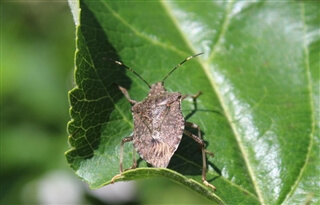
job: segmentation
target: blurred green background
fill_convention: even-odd
[[[1,205],[36,204],[169,204],[210,204],[211,202],[199,195],[166,179],[161,178],[144,180],[130,183],[119,183],[94,191],[88,190],[87,185],[79,180],[68,166],[64,154],[68,148],[66,126],[69,119],[69,109],[67,92],[74,87],[73,82],[73,77],[75,42],[75,28],[69,7],[66,1],[47,2],[43,1],[1,1],[1,129]]]

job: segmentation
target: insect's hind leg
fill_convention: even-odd
[[[206,150],[205,149],[205,145],[202,139],[201,138],[201,131],[199,126],[193,123],[187,122],[185,122],[185,126],[188,127],[194,128],[198,130],[198,136],[197,136],[186,130],[184,130],[184,134],[185,134],[190,137],[194,140],[199,144],[200,144],[202,151],[202,161],[203,165],[202,170],[202,180],[205,185],[213,189],[214,190],[216,190],[215,186],[211,185],[206,179],[206,171],[207,167],[206,162],[206,154],[213,156],[214,154]]]

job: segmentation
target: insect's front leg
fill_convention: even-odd
[[[129,142],[133,140],[133,134],[132,136],[124,138],[125,139],[122,139],[120,147],[120,173],[116,175],[111,179],[111,183],[112,183],[117,179],[121,178],[123,170],[123,154],[124,150],[123,152],[124,143]],[[133,150],[133,163],[132,167],[128,168],[131,169],[132,169],[136,167],[137,163],[136,161],[134,149]]]
[[[186,116],[186,120],[187,119],[193,115],[193,113],[194,115],[197,109],[197,103],[196,99],[203,93],[200,91],[198,92],[194,95],[189,95],[187,94],[182,96],[182,100],[183,100],[188,97],[191,97],[193,99],[194,109]]]
[[[190,97],[194,100],[196,100],[196,98],[198,98],[202,93],[203,92],[199,91],[194,95],[190,95],[186,94],[182,96],[182,100],[183,100],[188,97]]]
[[[133,140],[133,134],[132,136],[124,138],[121,142],[120,153],[120,175],[123,171],[123,149],[124,143],[129,142]],[[134,149],[133,150],[133,164],[131,168],[128,169],[132,169],[136,167],[137,163],[136,161]]]
[[[213,156],[214,154],[206,150],[205,149],[205,145],[201,137],[201,132],[200,127],[196,124],[189,122],[185,122],[185,126],[187,127],[194,128],[198,130],[198,136],[197,136],[186,130],[184,130],[184,134],[185,134],[190,137],[194,140],[199,144],[200,144],[202,151],[202,159],[203,163],[202,172],[202,179],[204,184],[209,187],[213,189],[214,190],[216,190],[215,186],[211,185],[206,179],[206,171],[207,167],[206,162],[206,154]]]
[[[118,85],[118,86],[120,90],[124,95],[129,102],[133,105],[137,103],[137,101],[131,99],[127,90],[127,89],[124,88]]]

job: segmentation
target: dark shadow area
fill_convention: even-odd
[[[188,113],[186,117],[185,115],[185,121],[189,121],[187,120],[192,117],[196,112],[210,112],[221,115],[222,116],[224,116],[223,113],[217,110],[212,110],[202,109],[198,109],[197,103],[197,99],[195,98],[193,98],[194,109],[191,110],[189,114]]]
[[[138,168],[140,164],[143,160],[144,161],[140,156],[137,160],[137,166]]]
[[[168,168],[176,171],[182,174],[189,175],[201,175],[202,173],[202,158],[201,147],[198,143],[188,136],[184,135],[183,136],[179,146],[177,150],[171,159],[170,164],[169,162]],[[195,130],[187,128],[186,130],[190,131],[194,134],[196,134]],[[205,140],[206,148],[208,143]]]
[[[187,115],[185,118],[185,119],[187,122],[189,118],[190,119],[196,112],[209,112],[217,114],[224,117],[223,113],[220,113],[222,112],[216,110],[202,109],[197,109],[197,111],[191,110],[192,111],[188,114]],[[187,111],[189,110],[184,110]]]
[[[114,110],[115,103],[120,99],[124,97],[119,90],[115,83],[127,88],[131,86],[131,81],[125,74],[126,69],[112,62],[104,59],[107,58],[121,61],[116,50],[109,41],[101,25],[85,3],[81,1],[81,25],[77,31],[77,45],[78,51],[76,54],[76,64],[77,68],[75,74],[75,79],[77,87],[70,92],[69,101],[72,108],[70,112],[72,120],[68,126],[68,130],[70,137],[69,142],[73,148],[67,152],[68,163],[73,164],[74,160],[80,158],[84,159],[91,158],[101,142],[102,126],[109,121],[110,114]]]
[[[168,168],[178,172],[184,175],[202,175],[202,154],[201,147],[198,143],[188,136],[184,135],[183,136],[179,146],[177,150],[171,159],[170,164],[169,162]],[[210,165],[220,176],[221,174],[221,170],[213,163],[214,157],[207,154],[206,159],[207,167]],[[197,133],[198,132],[193,129],[186,128],[186,129],[196,135]],[[208,142],[204,140],[205,146],[206,147],[208,146]],[[209,181],[213,180],[218,177],[216,177],[212,179],[208,178],[207,180]],[[204,132],[201,132],[202,136],[204,136]],[[210,151],[212,150],[207,150]]]
[[[182,174],[187,175],[202,175],[202,153],[200,144],[190,137],[186,135],[183,135],[182,139],[179,146],[177,150],[173,156],[168,166],[168,168],[176,171]],[[206,156],[206,162],[208,168],[208,165],[212,166],[217,173],[221,176],[221,170],[217,167],[211,162],[214,157],[210,156],[208,161],[208,156]],[[187,120],[198,111],[197,106],[197,100],[193,98],[194,109],[185,117],[185,121],[189,121]],[[185,127],[186,130],[197,136],[198,134],[196,129],[188,127]],[[201,137],[205,145],[205,149],[208,145],[208,142],[204,140],[205,133],[201,131]],[[213,112],[222,115],[220,112],[212,110],[200,110],[201,111],[209,112]],[[208,181],[211,181],[218,177],[211,179],[209,177]],[[201,130],[201,126],[200,129]]]

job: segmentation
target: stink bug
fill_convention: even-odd
[[[184,63],[193,58],[204,53],[200,53],[189,57],[184,60],[176,66],[167,74],[163,80],[152,85],[151,85],[132,69],[118,61],[112,61],[117,64],[124,67],[132,72],[145,82],[150,88],[147,98],[140,102],[131,99],[126,89],[120,86],[118,87],[132,106],[131,110],[134,122],[134,133],[129,137],[124,138],[121,142],[120,159],[120,174],[119,174],[112,178],[112,182],[121,176],[123,169],[122,163],[123,157],[123,145],[127,142],[133,141],[133,146],[140,156],[143,159],[154,167],[165,168],[168,166],[171,158],[177,149],[181,141],[183,134],[187,135],[197,142],[201,146],[202,152],[202,159],[203,163],[202,172],[202,180],[205,185],[215,190],[216,188],[206,180],[206,154],[214,155],[213,154],[205,150],[205,145],[201,137],[200,127],[194,123],[186,122],[182,114],[181,107],[181,101],[187,97],[191,97],[195,99],[202,93],[200,92],[193,96],[183,95],[178,92],[169,93],[164,87],[164,82],[170,74]],[[198,130],[198,135],[195,135],[184,129],[187,126]],[[137,163],[134,156],[132,168],[136,168]]]

